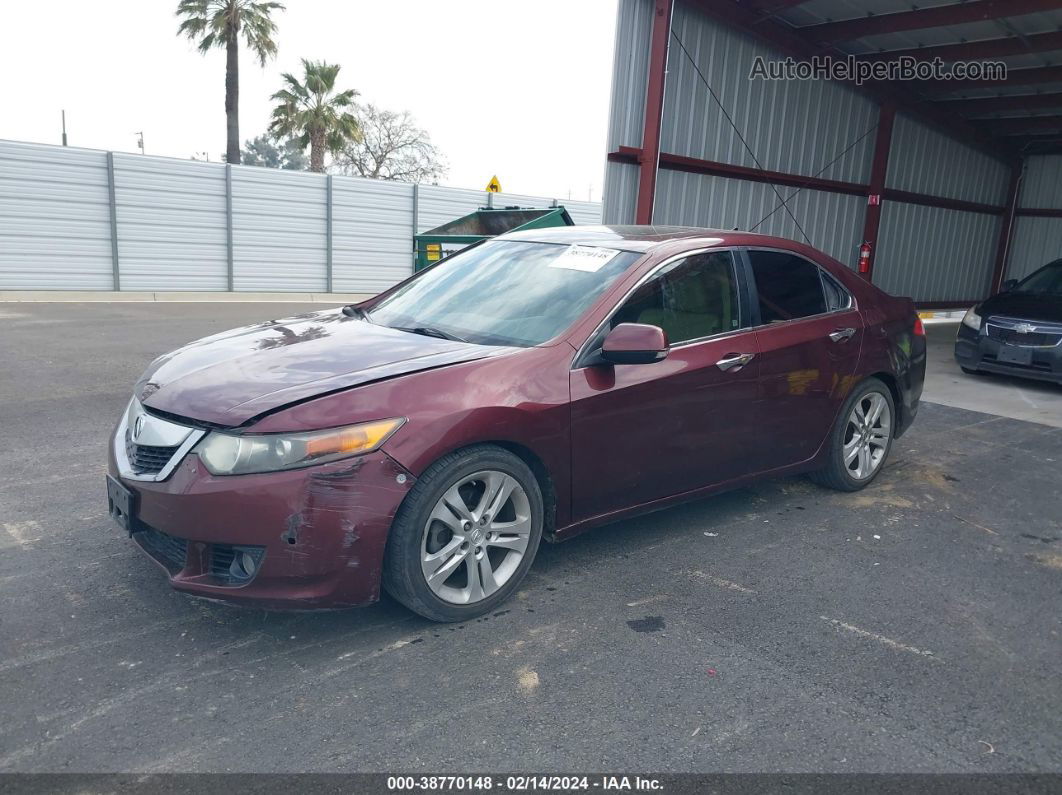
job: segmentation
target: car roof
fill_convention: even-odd
[[[641,253],[648,253],[657,247],[673,241],[686,240],[692,242],[709,239],[712,245],[750,245],[798,249],[800,245],[786,239],[735,230],[724,230],[685,226],[629,225],[551,227],[503,234],[499,239],[576,245],[599,246]]]

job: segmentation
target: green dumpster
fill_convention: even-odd
[[[482,240],[512,231],[561,226],[575,225],[564,206],[543,209],[508,207],[497,209],[488,207],[454,220],[415,237],[416,261],[415,269],[418,271],[431,265],[444,257]]]

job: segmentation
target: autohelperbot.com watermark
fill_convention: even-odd
[[[913,56],[902,56],[892,60],[868,60],[851,56],[840,58],[820,55],[803,61],[789,57],[782,59],[768,59],[758,55],[755,59],[749,75],[750,79],[774,81],[781,80],[829,80],[853,82],[859,85],[869,82],[947,80],[979,81],[986,80],[1005,80],[1007,76],[1007,64],[996,61],[966,61],[946,62],[938,57],[924,61]]]

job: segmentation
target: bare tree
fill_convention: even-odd
[[[334,160],[333,171],[346,175],[409,182],[436,182],[446,174],[447,168],[440,152],[431,142],[427,133],[417,125],[408,112],[394,112],[378,108],[371,104],[359,105],[355,114],[362,134],[361,140],[347,144]]]

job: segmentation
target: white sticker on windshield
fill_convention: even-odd
[[[549,267],[589,272],[596,272],[618,255],[619,251],[605,248],[577,245],[570,245],[568,249],[549,265]]]

